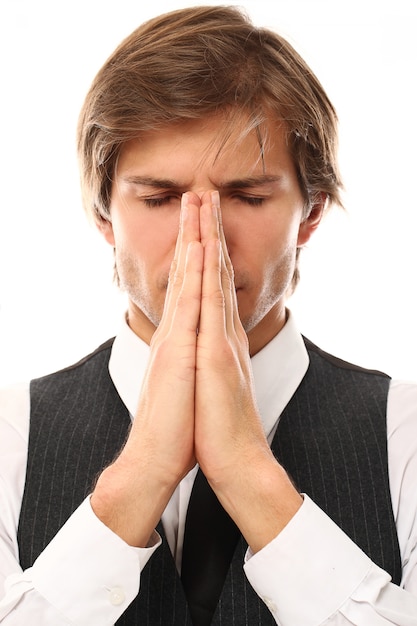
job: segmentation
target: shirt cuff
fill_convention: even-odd
[[[323,623],[351,596],[373,567],[373,563],[363,552],[308,496],[304,495],[304,502],[294,517],[278,536],[260,551],[253,555],[248,551],[244,569],[249,581],[256,592],[269,608],[278,623],[284,626],[311,626]]]
[[[138,593],[140,582],[140,573],[155,550],[162,542],[156,531],[151,538],[150,545],[146,548],[132,548],[100,521],[93,511],[88,497],[73,514],[27,572],[31,577],[34,588],[52,605],[72,623],[83,625],[115,623]]]

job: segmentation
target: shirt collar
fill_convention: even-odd
[[[266,434],[270,440],[275,431],[279,417],[298,387],[308,367],[309,359],[303,340],[297,328],[293,314],[289,313],[288,319],[282,330],[259,352],[251,359],[256,398]],[[112,348],[109,366],[110,375],[123,402],[131,415],[135,415],[142,383],[145,373],[149,356],[149,346],[132,331],[124,320]]]
[[[265,433],[270,441],[276,429],[279,417],[298,387],[307,370],[309,362],[308,354],[302,337],[298,330],[293,314],[288,311],[288,318],[284,327],[266,346],[251,359],[256,397],[258,406],[264,427]]]
[[[141,339],[133,332],[124,319],[118,334],[115,339],[112,348],[109,364],[109,373],[121,399],[127,408],[131,416],[135,415],[143,379],[145,374],[149,356],[150,349],[148,344]]]

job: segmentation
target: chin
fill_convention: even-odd
[[[260,317],[254,313],[246,313],[245,315],[245,311],[242,311],[242,314],[239,310],[239,316],[243,327],[246,333],[248,333],[255,328],[255,326],[259,323],[260,319]]]

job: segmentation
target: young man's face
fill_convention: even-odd
[[[216,188],[220,193],[223,226],[230,255],[234,267],[239,313],[249,337],[259,349],[279,331],[285,320],[284,296],[293,275],[297,246],[305,244],[316,224],[312,220],[302,221],[304,201],[298,184],[295,167],[289,154],[284,131],[269,125],[263,159],[256,133],[252,132],[242,139],[240,135],[241,127],[236,127],[225,145],[221,145],[225,128],[219,116],[168,126],[162,130],[149,132],[123,146],[113,181],[110,211],[111,221],[103,224],[102,229],[107,240],[115,249],[117,269],[122,287],[127,291],[129,299],[129,324],[138,335],[148,342],[162,315],[170,266],[173,256],[178,232],[181,194],[189,190],[198,194]]]

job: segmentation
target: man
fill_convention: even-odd
[[[119,335],[74,366],[3,394],[1,409],[1,574],[4,584],[0,614],[3,624],[269,624],[304,626],[320,624],[417,625],[417,604],[416,386],[394,383],[382,373],[363,370],[326,354],[301,337],[286,306],[287,295],[297,286],[299,253],[319,225],[326,204],[339,202],[340,179],[336,163],[336,115],[319,82],[296,52],[276,34],[254,28],[236,8],[200,7],[170,13],[144,24],[121,44],[93,81],[80,118],[78,139],[84,204],[115,253],[116,279],[128,295],[127,319]]]

